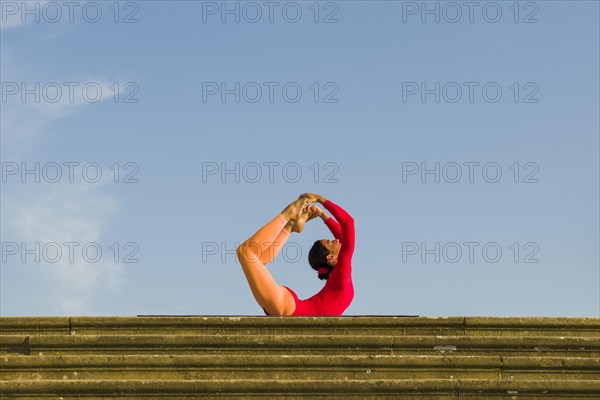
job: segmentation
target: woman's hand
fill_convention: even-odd
[[[308,198],[309,202],[314,203],[314,202],[318,202],[322,204],[327,200],[322,196],[318,194],[310,193],[307,192],[300,195],[299,198]]]
[[[314,218],[319,217],[324,221],[331,217],[323,210],[317,206],[315,205],[310,205],[309,207],[309,211],[312,212],[311,217],[307,220],[310,220]]]
[[[308,217],[307,222],[317,217],[321,217],[324,212],[318,207],[314,205],[309,205],[308,209],[309,215],[309,219]]]

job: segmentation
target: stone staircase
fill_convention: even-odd
[[[299,398],[324,399],[486,399],[600,399],[600,318],[534,318],[375,316],[309,317],[140,316],[136,317],[0,317],[0,399],[190,399],[195,398],[234,399]]]

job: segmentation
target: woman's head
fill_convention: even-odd
[[[316,241],[309,252],[308,257],[309,263],[313,269],[318,271],[321,268],[325,268],[329,271],[325,273],[320,272],[318,276],[320,280],[328,279],[329,275],[336,264],[341,244],[338,239],[332,240],[322,239]]]

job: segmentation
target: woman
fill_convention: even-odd
[[[354,220],[346,211],[332,202],[317,194],[305,193],[238,247],[237,252],[238,256],[254,297],[267,315],[278,316],[340,316],[348,308],[354,297],[351,262],[355,240]],[[323,289],[309,299],[301,300],[289,287],[276,284],[265,265],[273,260],[292,232],[302,232],[304,223],[319,216],[331,231],[335,239],[331,240],[323,239],[315,241],[308,255],[310,266],[319,272],[318,277],[327,281]],[[334,216],[335,220],[318,207],[309,203],[318,202]]]

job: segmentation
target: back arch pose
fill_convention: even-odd
[[[355,242],[354,219],[342,208],[318,194],[304,193],[237,248],[237,255],[253,295],[267,316],[340,316],[350,305],[354,297],[351,265]],[[272,262],[290,236],[292,232],[302,233],[305,223],[317,217],[321,219],[332,233],[335,239],[322,239],[315,241],[308,254],[308,261],[313,270],[318,271],[318,278],[326,281],[324,287],[311,297],[302,301],[290,287],[277,284],[266,267],[268,263]],[[335,217],[330,217],[325,211],[311,203],[319,203]]]

